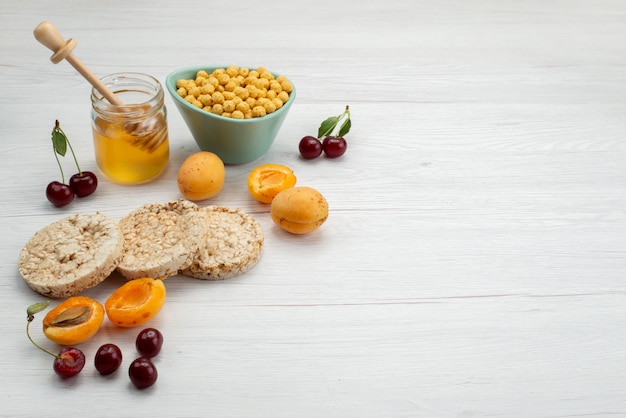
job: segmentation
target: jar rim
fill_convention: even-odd
[[[122,105],[116,105],[112,104],[94,87],[92,87],[91,94],[91,100],[93,109],[103,115],[117,119],[122,116],[126,119],[149,117],[158,112],[164,101],[164,93],[160,82],[152,76],[147,74],[136,72],[119,72],[104,76],[100,79],[114,94],[133,92],[146,95],[146,100],[142,101],[135,101]]]

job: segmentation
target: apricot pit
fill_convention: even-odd
[[[105,313],[104,308],[100,303],[93,299],[85,296],[75,296],[67,299],[47,313],[43,320],[43,331],[47,338],[61,345],[74,345],[85,341],[94,336],[103,323]]]

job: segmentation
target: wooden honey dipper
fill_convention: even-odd
[[[54,52],[50,59],[55,65],[64,59],[69,63],[107,100],[113,105],[123,109],[125,105],[121,99],[114,93],[81,61],[72,52],[78,43],[72,38],[66,41],[54,25],[47,21],[42,21],[34,30],[34,36],[39,42]],[[145,123],[129,123],[124,125],[124,129],[129,135],[142,138],[132,143],[152,152],[165,140],[167,133],[166,129],[157,129],[155,125],[159,124],[164,125],[164,121],[159,114],[159,120],[153,119]]]

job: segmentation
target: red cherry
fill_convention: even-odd
[[[163,343],[163,336],[159,330],[152,328],[146,328],[139,333],[136,339],[136,348],[139,353],[143,356],[148,358],[155,357],[160,351],[162,347]]]
[[[57,181],[52,181],[54,182],[49,183],[46,189],[46,196],[49,201],[57,207],[61,207],[66,205],[70,203],[73,199],[75,194],[71,187],[65,184],[61,183]]]
[[[96,353],[94,361],[96,370],[102,375],[109,375],[116,371],[120,366],[122,362],[122,353],[119,347],[114,344],[108,343],[101,346]]]
[[[134,360],[129,367],[129,376],[131,381],[137,388],[142,389],[152,386],[156,381],[158,377],[158,373],[156,367],[149,358],[141,357]]]
[[[81,171],[83,172],[72,175],[69,182],[69,185],[74,192],[77,197],[83,197],[87,196],[91,194],[96,190],[98,183],[97,177],[93,172],[87,171]]]
[[[323,150],[326,156],[330,158],[337,158],[343,155],[347,148],[347,141],[342,137],[327,136],[322,143]]]
[[[312,159],[316,158],[320,156],[322,152],[322,145],[320,141],[316,137],[312,136],[305,136],[300,140],[299,145],[299,151],[303,158],[308,159]]]
[[[85,364],[85,355],[81,350],[71,347],[64,347],[55,358],[53,365],[54,370],[61,378],[68,378],[77,375],[83,368]]]

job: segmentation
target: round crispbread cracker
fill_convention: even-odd
[[[261,226],[253,217],[241,210],[217,206],[209,206],[201,209],[206,215],[208,226],[208,233],[204,244],[195,255],[192,265],[188,268],[181,271],[182,275],[204,280],[224,280],[245,273],[255,266],[261,257],[264,240],[264,234]]]
[[[147,277],[155,279],[163,279],[177,274],[182,269],[189,267],[193,260],[194,255],[205,241],[207,232],[206,217],[196,204],[184,199],[164,203],[156,203],[143,205],[121,219],[119,223],[126,243],[124,254],[117,267],[118,272],[128,279]]]
[[[20,253],[18,260],[18,269],[26,283],[36,292],[52,298],[61,298],[75,295],[102,282],[113,272],[123,253],[124,241],[122,233],[116,221],[100,213],[94,214],[76,214],[57,221],[38,231],[27,243]]]

